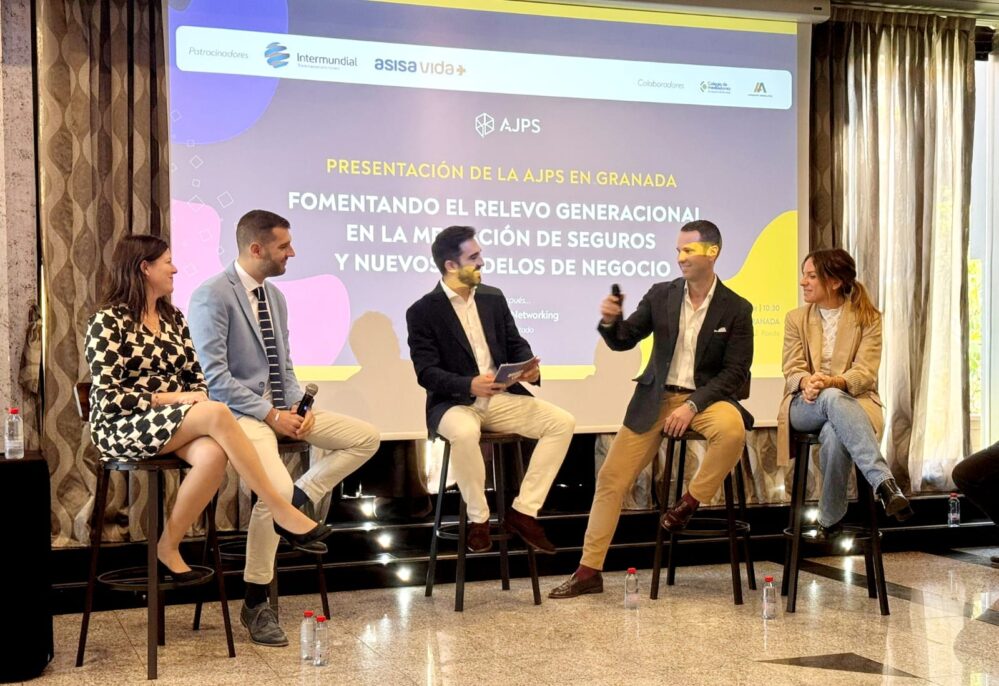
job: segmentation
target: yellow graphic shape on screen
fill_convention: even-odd
[[[753,305],[754,355],[751,371],[754,378],[781,378],[782,372],[783,325],[786,313],[798,306],[798,220],[796,211],[788,211],[776,217],[757,238],[739,272],[724,282],[728,287]],[[643,370],[651,356],[654,337],[650,336],[641,343]]]

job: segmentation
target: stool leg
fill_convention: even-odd
[[[200,625],[204,600],[203,594],[196,602],[192,625],[192,630],[196,631],[200,630]],[[209,561],[209,556],[211,544],[207,529],[201,557],[201,565],[207,565]],[[217,493],[209,505],[209,509],[205,515],[214,519],[214,510],[217,497]],[[221,569],[220,567],[215,570],[216,575],[221,575]],[[211,525],[206,521],[206,528]]]
[[[460,501],[459,517],[458,545],[456,571],[455,612],[463,612],[464,589],[467,543],[467,509],[463,497]]]
[[[110,476],[99,461],[97,467],[97,478],[94,509],[92,514],[90,536],[91,550],[87,586],[76,661],[76,667],[82,667],[89,628],[89,621],[94,599],[99,555],[102,536],[102,526],[106,505]]]
[[[502,590],[510,590],[509,553],[509,547],[504,524],[506,511],[505,496],[505,468],[504,464],[505,452],[502,444],[493,445],[492,457],[494,490],[496,497],[496,505],[497,521],[501,536],[499,540],[501,581]]]
[[[687,442],[681,440],[680,443],[678,468],[675,489],[675,503],[679,503],[683,493],[683,478],[685,467],[685,463],[687,448]],[[676,557],[674,552],[678,544],[679,537],[675,533],[671,532],[669,534],[670,544],[667,567],[667,577],[666,584],[670,586],[674,585],[675,579]]]
[[[158,527],[155,539],[149,539],[158,541],[159,535],[165,528],[165,510],[167,505],[166,501],[165,474],[163,471],[156,471],[156,477],[157,485],[159,492]],[[159,591],[157,625],[158,645],[165,646],[165,593],[160,586]]]
[[[792,498],[792,532],[791,551],[787,565],[788,589],[787,612],[794,613],[796,609],[796,599],[801,556],[802,522],[801,510],[806,496],[808,463],[810,459],[810,446],[806,443],[800,444],[795,470],[795,483]]]
[[[277,561],[275,558],[271,581],[269,582],[268,589],[269,603],[275,614],[279,616],[279,595],[278,568]]]
[[[322,555],[316,555],[316,565],[317,569],[318,583],[324,614],[329,620],[330,617],[330,612],[325,572],[323,565]]]
[[[867,505],[870,521],[870,530],[871,536],[870,543],[871,555],[873,559],[874,574],[881,615],[886,616],[890,614],[882,556],[877,506],[871,490],[858,469],[857,468],[858,491],[863,483],[863,492]]]
[[[228,657],[235,658],[234,642],[231,621],[225,585],[221,556],[219,546],[217,528],[215,519],[217,506],[218,494],[209,503],[207,515],[208,521],[207,525],[206,540],[210,545],[212,553],[212,561],[217,582],[218,594],[223,620],[227,643]]]
[[[724,492],[729,543],[734,602],[737,606],[743,604],[743,598],[741,582],[741,573],[739,559],[738,533],[736,529],[735,510],[734,504],[732,476],[728,474],[724,482]]]
[[[669,494],[672,476],[673,458],[675,446],[675,442],[671,437],[667,442],[667,456],[664,468],[662,485],[659,497],[659,516],[656,521],[657,534],[650,590],[650,599],[654,600],[658,598],[663,548],[665,531],[661,525],[661,519],[668,509]],[[655,479],[651,485],[655,488]],[[653,456],[653,460],[657,460],[657,456]]]
[[[152,680],[157,678],[157,653],[159,638],[159,608],[161,597],[158,577],[156,547],[158,536],[159,515],[161,494],[156,473],[148,472],[147,528],[147,679]]]
[[[747,516],[747,499],[745,481],[743,474],[744,467],[750,475],[751,473],[749,465],[748,447],[744,447],[743,456],[740,462],[740,466],[736,468],[736,480],[740,519],[748,525],[743,535],[743,543],[748,581],[749,590],[757,590],[754,562],[751,550],[751,533]]]
[[[534,550],[528,544],[527,549],[527,556],[529,571],[531,577],[534,600],[534,605],[540,605],[542,601],[538,576],[536,555]],[[517,441],[515,451],[515,474],[517,481],[518,493],[522,484],[525,472],[522,448],[522,443]]]
[[[430,555],[426,580],[425,597],[431,597],[434,584],[438,550],[439,533],[441,525],[444,499],[446,487],[450,448],[450,443],[445,443],[441,474],[435,510],[435,517],[431,540]]]

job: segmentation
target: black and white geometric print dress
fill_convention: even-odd
[[[178,404],[152,407],[152,393],[208,391],[191,339],[187,323],[178,310],[174,322],[161,317],[161,331],[156,335],[133,319],[124,305],[115,305],[99,311],[89,321],[86,337],[86,357],[92,376],[90,423],[92,439],[104,460],[134,461],[154,457],[176,432],[191,406]]]

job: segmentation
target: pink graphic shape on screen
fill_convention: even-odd
[[[288,308],[290,345],[295,365],[332,365],[345,345],[350,325],[350,305],[348,293],[343,283],[335,275],[323,274],[306,278],[282,280],[276,284],[286,297]],[[179,271],[175,281],[173,303],[186,313],[194,290],[203,282],[224,269],[220,256],[221,220],[215,209],[207,205],[171,199],[172,240],[171,245],[172,258]]]

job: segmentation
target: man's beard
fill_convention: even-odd
[[[472,265],[467,265],[460,269],[457,275],[459,281],[470,288],[479,285],[481,281],[481,273],[479,269]]]

